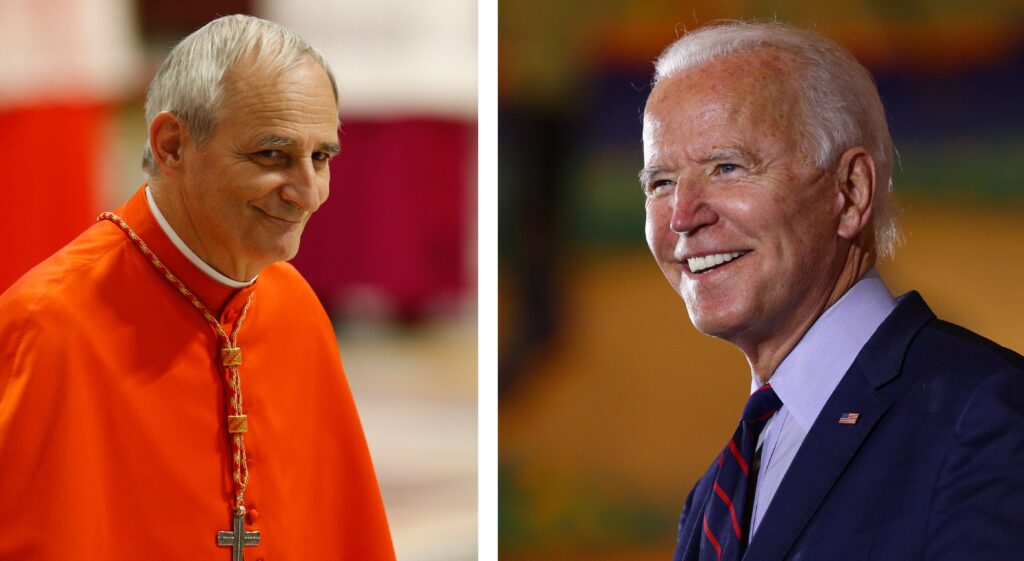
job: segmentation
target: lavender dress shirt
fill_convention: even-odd
[[[749,535],[753,537],[783,478],[808,432],[830,396],[870,337],[896,306],[895,300],[875,269],[871,269],[845,294],[821,315],[776,370],[769,381],[784,405],[771,419],[761,435],[761,457]],[[752,392],[761,385],[757,378],[752,376]]]

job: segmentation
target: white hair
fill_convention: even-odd
[[[806,150],[817,167],[824,169],[835,165],[844,151],[856,146],[865,147],[876,164],[876,184],[884,187],[876,189],[873,207],[873,218],[876,250],[881,257],[892,257],[899,240],[896,204],[891,193],[894,150],[883,107],[874,81],[869,72],[843,47],[819,34],[776,22],[747,22],[732,21],[701,28],[686,34],[666,48],[656,61],[654,82],[728,54],[770,49],[789,55],[798,62],[792,76],[788,76],[798,93],[803,120],[802,127]]]
[[[287,70],[307,57],[311,57],[328,75],[336,103],[338,99],[336,80],[323,55],[294,32],[276,23],[246,15],[229,15],[212,21],[188,36],[176,45],[159,69],[151,83],[146,97],[145,116],[148,125],[160,113],[166,111],[176,113],[199,145],[208,139],[217,124],[228,72],[245,57],[252,56],[260,67],[268,69],[273,75]],[[159,174],[148,140],[142,156],[142,167],[148,177],[154,177]]]

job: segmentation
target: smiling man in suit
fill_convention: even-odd
[[[680,523],[676,560],[1019,559],[1024,549],[1024,358],[968,331],[937,319],[915,291],[894,299],[874,267],[878,256],[891,256],[898,237],[890,192],[894,153],[882,105],[870,74],[843,48],[820,35],[775,23],[729,23],[690,32],[667,48],[656,63],[655,85],[645,107],[643,133],[645,166],[640,177],[646,196],[646,238],[657,263],[685,303],[691,320],[700,332],[729,341],[745,353],[752,371],[752,393],[735,434],[687,498]]]

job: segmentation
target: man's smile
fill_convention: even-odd
[[[272,214],[261,208],[255,207],[265,217],[283,225],[296,225],[304,223],[304,216],[296,217],[287,217],[289,218],[282,217]]]
[[[718,267],[734,260],[746,254],[746,251],[735,251],[731,252],[727,252],[710,254],[698,257],[692,257],[685,259],[691,273],[697,274]]]

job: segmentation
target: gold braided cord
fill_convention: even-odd
[[[221,324],[201,301],[168,269],[126,222],[123,218],[112,212],[103,212],[96,221],[108,220],[120,227],[134,244],[166,280],[170,282],[201,314],[213,329],[221,343],[222,349],[235,348],[238,335],[251,304],[253,293],[250,294],[230,336],[224,330]],[[235,510],[241,509],[244,505],[244,493],[248,483],[248,465],[243,432],[231,433],[232,449],[233,479],[236,491]],[[227,404],[230,409],[229,415],[244,416],[240,375],[237,363],[228,366],[222,362],[225,371],[228,393]]]

